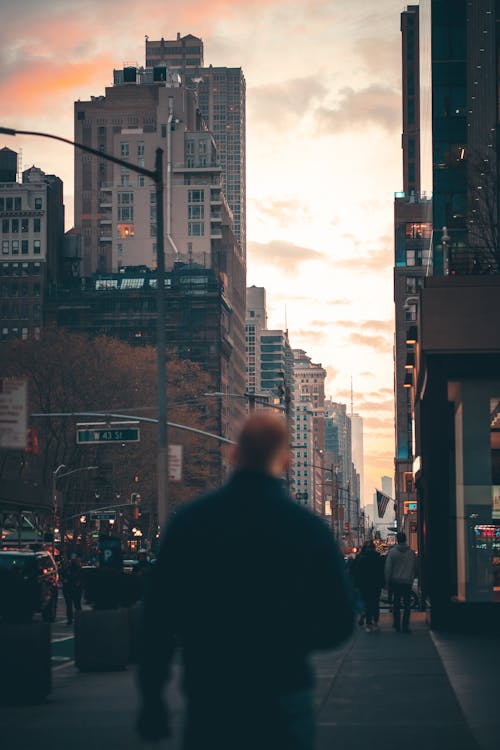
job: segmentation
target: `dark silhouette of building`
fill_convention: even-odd
[[[44,322],[44,305],[47,293],[51,286],[57,283],[61,275],[64,229],[63,183],[57,176],[45,174],[42,170],[34,166],[24,171],[21,183],[17,179],[17,153],[4,147],[0,152],[0,242],[1,248],[0,271],[0,341],[39,335]]]

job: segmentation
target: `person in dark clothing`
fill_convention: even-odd
[[[356,587],[360,592],[364,603],[365,611],[366,624],[365,628],[367,632],[373,632],[378,630],[378,625],[380,610],[380,598],[381,590],[384,584],[384,563],[383,559],[377,552],[373,541],[366,541],[363,546],[360,554],[357,560],[354,572]]]
[[[289,463],[288,433],[285,421],[275,415],[259,414],[251,416],[242,429],[236,453],[237,470],[224,487],[180,509],[168,523],[145,599],[138,687],[143,701],[137,725],[142,738],[155,741],[170,734],[168,715],[161,696],[177,643],[182,647],[187,711],[183,750],[256,750],[312,750],[314,739],[314,719],[311,690],[313,679],[308,657],[313,650],[333,648],[349,637],[354,627],[351,593],[340,553],[331,533],[323,521],[290,500],[281,480]]]
[[[62,574],[63,588],[63,594],[66,606],[67,624],[71,625],[73,621],[74,610],[77,611],[81,610],[82,586],[83,586],[82,577],[82,572],[80,560],[73,554],[70,560],[64,565]]]

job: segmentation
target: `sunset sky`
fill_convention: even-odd
[[[365,501],[370,498],[383,473],[393,476],[393,302],[392,285],[393,229],[393,193],[401,188],[400,12],[407,5],[399,0],[302,0],[146,0],[143,4],[126,0],[0,0],[1,125],[50,131],[71,138],[73,134],[73,101],[100,94],[112,81],[112,71],[127,62],[144,63],[144,36],[174,38],[177,32],[203,37],[206,64],[243,67],[247,86],[248,285],[266,286],[270,327],[285,327],[285,307],[292,346],[303,348],[328,369],[327,394],[339,400],[349,401],[351,374],[354,382],[355,408],[365,419]],[[73,222],[73,157],[70,148],[41,140],[0,138],[0,147],[22,148],[23,168],[34,164],[64,179],[68,229]]]

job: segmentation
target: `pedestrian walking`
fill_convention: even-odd
[[[411,606],[411,595],[413,583],[417,575],[417,559],[415,553],[406,543],[406,535],[403,531],[397,534],[397,544],[388,553],[385,565],[385,576],[387,585],[393,595],[393,626],[395,630],[410,633],[409,627]],[[403,616],[401,624],[401,603],[403,607]]]
[[[256,750],[312,750],[314,742],[313,679],[308,656],[315,650],[332,648],[348,638],[354,626],[350,588],[342,559],[331,532],[321,520],[291,500],[282,483],[290,461],[287,423],[278,415],[256,414],[249,418],[242,429],[235,454],[236,470],[226,485],[177,511],[165,530],[157,563],[152,571],[146,596],[138,683],[142,700],[137,726],[142,739],[157,740],[170,734],[168,711],[161,698],[164,684],[169,676],[176,644],[182,648],[187,705],[183,750]]]
[[[82,572],[81,563],[76,554],[72,554],[69,561],[67,561],[63,567],[62,573],[63,591],[66,607],[67,623],[70,626],[73,622],[74,611],[81,611],[82,585]]]
[[[360,592],[364,605],[364,613],[366,622],[365,629],[369,633],[377,631],[378,627],[380,611],[380,596],[384,583],[384,561],[377,551],[374,542],[370,540],[364,543],[360,554],[357,560],[354,572],[356,587]]]

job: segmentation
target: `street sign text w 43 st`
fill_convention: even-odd
[[[131,427],[123,428],[111,427],[113,428],[81,429],[77,429],[76,434],[76,439],[77,445],[102,444],[109,443],[140,442],[140,431],[138,427]]]

